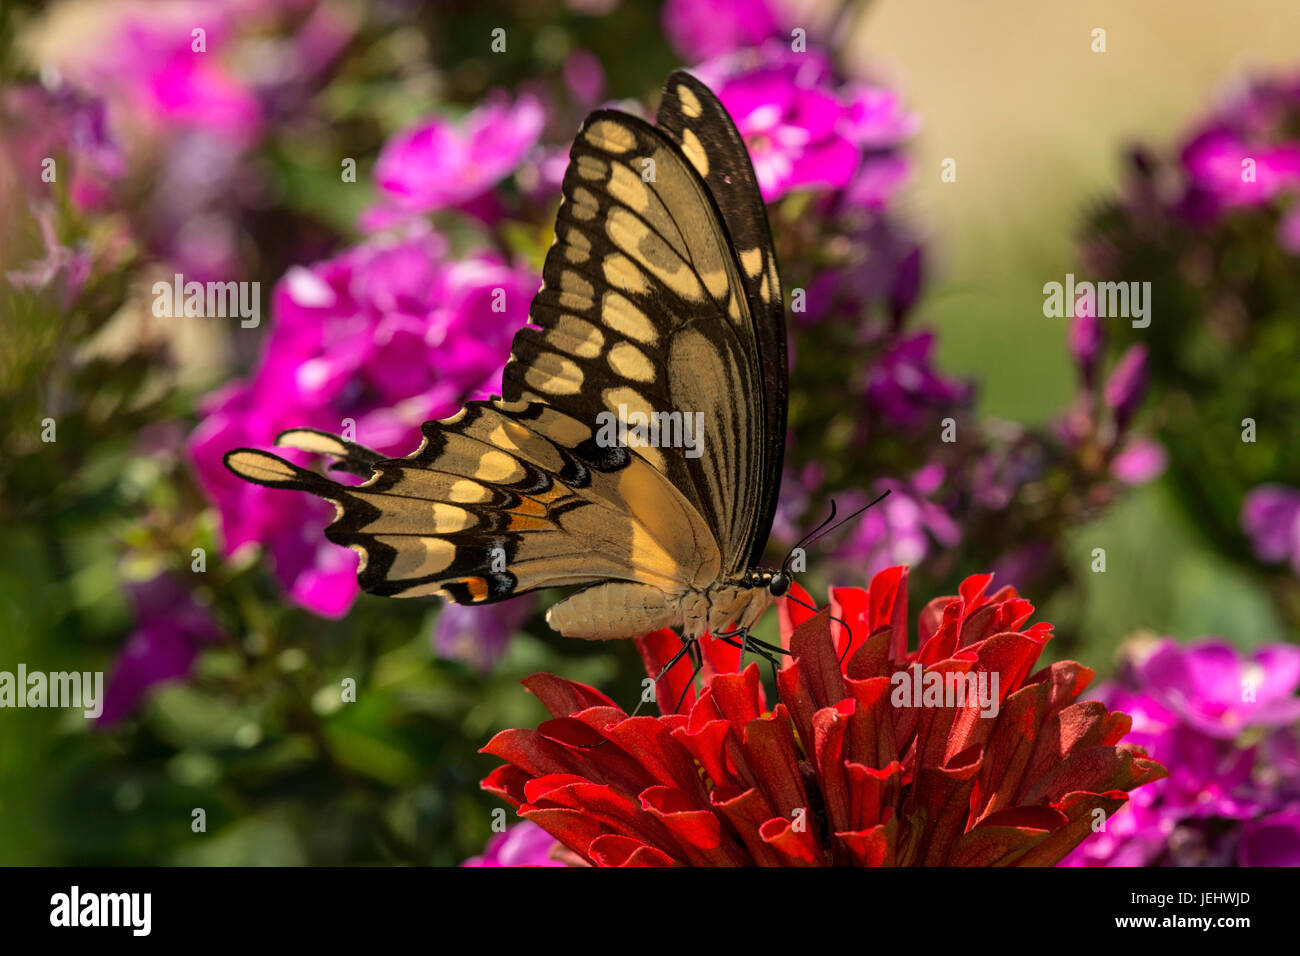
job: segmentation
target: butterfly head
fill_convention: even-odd
[[[777,572],[773,573],[767,582],[767,588],[772,597],[776,598],[783,597],[788,591],[793,581],[793,576],[784,569]]]

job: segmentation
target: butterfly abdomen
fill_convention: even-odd
[[[635,637],[666,627],[681,627],[684,639],[697,638],[707,632],[718,633],[734,628],[745,629],[754,625],[772,600],[767,588],[746,583],[722,584],[700,591],[693,590],[674,597],[655,587],[627,582],[610,582],[585,589],[557,604],[547,614],[547,624],[565,636],[593,640]]]
[[[547,612],[548,625],[565,636],[591,640],[598,640],[636,637],[662,628],[681,625],[681,602],[655,587],[629,582],[611,582],[587,588],[558,603]]]

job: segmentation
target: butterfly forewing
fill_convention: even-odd
[[[783,296],[771,232],[758,183],[744,141],[720,102],[708,88],[689,74],[679,71],[669,76],[656,119],[657,125],[679,145],[715,200],[740,266],[740,276],[753,318],[764,387],[758,389],[763,411],[763,482],[749,490],[755,512],[754,536],[747,563],[751,568],[760,562],[776,509],[783,464],[788,396],[788,370]]]
[[[728,232],[702,178],[669,136],[635,117],[604,110],[591,116],[574,141],[555,238],[544,268],[544,284],[529,313],[539,329],[520,332],[503,378],[503,395],[552,403],[592,422],[602,410],[626,422],[660,420],[676,438],[699,425],[690,448],[682,441],[664,443],[661,429],[655,448],[628,442],[688,496],[717,535],[728,573],[746,565],[760,520],[765,459],[764,377],[754,318]]]

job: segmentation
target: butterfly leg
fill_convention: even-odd
[[[693,646],[698,642],[694,639],[682,638],[682,648],[676,652],[654,679],[653,683],[657,701],[658,686],[663,677],[670,671],[683,656],[690,652]],[[644,695],[630,716],[636,717],[645,701]]]
[[[699,648],[699,642],[697,638],[683,638],[685,648],[689,649],[692,660],[696,665],[674,708],[673,713],[679,712],[683,704],[688,691],[694,687],[695,681],[703,667],[703,658]]]

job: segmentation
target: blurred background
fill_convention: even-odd
[[[356,594],[354,558],[321,538],[331,510],[229,479],[219,455],[299,425],[344,432],[389,455],[409,453],[421,423],[494,391],[547,250],[568,145],[583,115],[606,103],[651,116],[665,75],[689,65],[719,93],[747,139],[773,223],[788,301],[793,355],[790,454],[771,555],[777,557],[838,502],[891,488],[889,503],[812,555],[804,584],[817,599],[896,563],[911,564],[913,609],[984,570],[1017,587],[1058,630],[1047,658],[1074,657],[1115,682],[1142,681],[1142,657],[1160,636],[1192,648],[1219,638],[1244,674],[1258,648],[1296,641],[1300,497],[1296,443],[1300,155],[1300,8],[1288,2],[1095,2],[1083,8],[1017,2],[699,3],[616,0],[492,3],[201,0],[7,3],[0,17],[0,523],[0,669],[105,671],[106,711],[0,710],[0,863],[456,864],[484,851],[497,804],[477,789],[494,762],[476,752],[498,729],[536,725],[544,711],[517,681],[543,669],[591,684],[631,706],[643,676],[634,648],[565,642],[540,620],[555,594],[470,611]],[[1233,829],[1250,816],[1296,811],[1298,751],[1275,723],[1247,738],[1218,734],[1216,744],[1258,768],[1194,839],[1173,846],[1167,824],[1133,863],[1236,863]],[[1067,275],[1154,283],[1151,329],[1093,315],[1046,317],[1043,286]],[[255,283],[260,318],[159,315],[154,284],[183,279]],[[1163,697],[1218,721],[1232,708],[1190,684]],[[1176,821],[1208,782],[1192,780],[1164,819]],[[1260,184],[1239,188],[1239,157],[1260,158]],[[1279,664],[1278,693],[1291,696],[1300,677]]]

